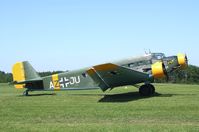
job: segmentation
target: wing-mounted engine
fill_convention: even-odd
[[[152,64],[151,68],[152,72],[151,70],[152,73],[152,76],[155,78],[162,78],[166,76],[167,74],[167,73],[164,63],[161,61],[159,61],[157,62],[153,64]]]

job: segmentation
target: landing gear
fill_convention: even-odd
[[[155,87],[153,85],[149,84],[144,84],[146,85],[142,85],[139,89],[139,91],[140,95],[145,96],[153,96],[151,95],[155,94]]]
[[[27,90],[23,92],[24,97],[25,96],[29,96],[29,92],[28,94],[29,90]]]

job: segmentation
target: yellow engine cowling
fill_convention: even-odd
[[[152,74],[154,78],[161,78],[165,77],[166,73],[165,72],[165,67],[163,63],[164,62],[157,62],[153,64],[152,65]]]
[[[181,69],[183,69],[187,67],[188,63],[187,56],[184,54],[180,53],[177,55],[178,63],[179,64]]]

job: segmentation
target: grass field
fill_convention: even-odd
[[[157,92],[158,92],[154,97],[144,98],[140,97],[136,88],[130,87],[126,89],[122,88],[116,89],[110,92],[103,93],[99,90],[89,91],[73,91],[51,92],[31,92],[32,96],[25,97],[21,96],[23,91],[14,89],[13,86],[9,86],[6,84],[0,84],[0,132],[9,131],[20,131],[24,132],[35,131],[82,131],[89,131],[93,132],[98,131],[126,131],[124,132],[133,131],[155,131],[159,132],[170,131],[199,131],[199,85],[183,85],[161,84],[156,84]]]

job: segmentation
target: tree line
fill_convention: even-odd
[[[8,83],[13,81],[13,78],[12,73],[8,73],[1,71],[0,72],[0,83]],[[48,76],[59,73],[64,72],[62,71],[56,71],[50,72],[52,71],[48,71],[46,72],[40,72],[38,73],[41,77]]]
[[[175,83],[192,84],[199,84],[199,67],[193,65],[189,65],[189,67],[187,69],[183,70],[177,70],[173,72],[169,75],[169,79],[168,80],[162,79],[155,80],[156,83],[164,83],[168,82],[171,83]],[[12,76],[12,74],[10,73],[6,73],[2,71],[0,71],[0,83],[6,83],[11,82],[13,81]],[[39,75],[42,77],[52,75],[54,74],[64,72],[62,71],[56,71],[50,72],[52,71],[48,71],[46,72],[39,72]]]

